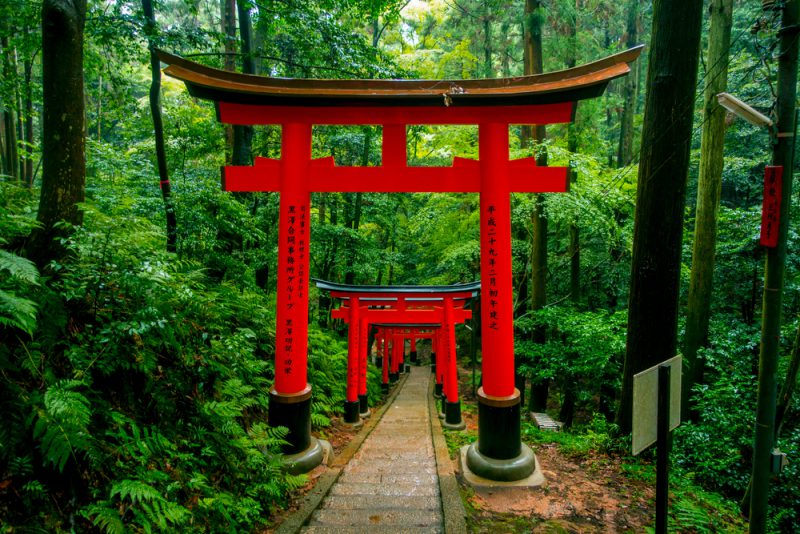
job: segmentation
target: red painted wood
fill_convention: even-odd
[[[311,160],[310,190],[316,192],[373,192],[377,193],[420,192],[480,192],[480,166],[479,161],[456,157],[452,167],[413,167],[388,165],[369,167],[335,166],[333,157]],[[568,190],[567,169],[563,167],[537,167],[533,157],[509,161],[507,181],[511,192],[531,193],[564,192]],[[280,189],[279,181],[281,161],[264,158],[256,158],[256,163],[253,167],[231,166],[225,167],[223,173],[223,189],[231,192],[276,191]]]
[[[447,362],[445,371],[444,392],[448,402],[454,403],[458,401],[458,387],[455,332],[454,311],[453,304],[451,299],[446,299],[444,309],[445,313],[443,329],[443,334],[446,338],[447,346]]]
[[[369,330],[368,323],[363,317],[360,321],[359,330],[359,366],[358,389],[358,396],[367,395],[367,375],[369,350],[368,343],[368,336]]]
[[[275,389],[278,394],[299,393],[307,387],[307,339],[310,214],[310,195],[304,178],[308,176],[308,169],[311,151],[311,127],[307,124],[284,124],[282,143],[283,162],[281,168],[282,183],[279,213],[279,235],[277,289]]]
[[[783,166],[766,166],[765,171],[760,239],[760,244],[766,247],[773,248],[777,247],[780,221],[780,212],[782,189]]]
[[[395,106],[346,107],[328,106],[311,107],[256,105],[219,102],[218,106],[220,122],[241,125],[285,124],[292,122],[321,125],[349,125],[355,124],[366,125],[473,124],[490,121],[507,124],[550,124],[571,122],[575,102],[538,105],[425,107]]]
[[[382,384],[389,384],[389,342],[388,333],[386,329],[382,329],[382,348],[383,352],[382,365]]]
[[[410,338],[410,350],[411,352],[415,352],[417,351],[416,344],[416,338],[417,340],[419,334],[417,332],[413,332]]]
[[[437,330],[436,343],[436,383],[443,385],[444,379],[444,374],[445,362],[444,355],[447,349],[446,343],[442,335],[443,330],[441,328]]]
[[[512,288],[510,200],[508,178],[509,133],[507,125],[500,122],[479,124],[479,154],[481,165],[480,215],[482,303],[481,308],[482,332],[482,384],[486,395],[501,397],[513,395],[514,389],[514,346]]]
[[[359,328],[360,324],[358,298],[353,298],[353,306],[348,309],[349,313],[348,330],[348,349],[347,372],[346,400],[352,402],[358,400],[359,366],[360,350],[360,335]]]
[[[390,323],[442,323],[442,310],[385,310],[361,309],[361,316],[371,324]],[[459,324],[470,318],[472,314],[471,310],[459,309],[454,309],[454,321]],[[348,322],[348,308],[340,308],[331,312],[331,317],[335,319],[342,319]]]

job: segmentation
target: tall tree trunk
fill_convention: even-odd
[[[750,532],[764,532],[766,528],[770,480],[773,476],[771,469],[771,452],[774,445],[774,429],[776,406],[778,353],[781,335],[780,331],[788,232],[792,197],[796,125],[796,111],[798,60],[800,49],[800,0],[787,0],[782,6],[782,17],[779,38],[776,115],[776,134],[773,145],[772,165],[783,168],[783,187],[781,192],[778,237],[777,246],[766,249],[765,275],[762,302],[762,324],[760,344],[757,402],[753,459],[751,508],[750,513]]]
[[[494,72],[492,62],[492,46],[491,21],[491,14],[488,5],[485,5],[484,14],[482,18],[484,37],[484,54],[483,77],[486,78],[490,78],[494,77]]]
[[[17,134],[14,108],[19,109],[13,101],[13,98],[9,98],[2,112],[5,143],[4,148],[4,155],[3,159],[4,163],[3,173],[12,177],[15,181],[20,179],[19,171],[17,147]],[[0,41],[0,45],[4,51],[2,60],[3,75],[6,80],[14,80],[15,85],[17,80],[13,49],[9,45],[8,37],[4,36]]]
[[[245,0],[236,0],[239,21],[240,47],[242,58],[242,72],[246,74],[256,74],[256,63],[253,55],[252,36],[252,27],[249,3]],[[252,165],[252,148],[253,126],[238,126],[233,126],[233,142],[232,165]]]
[[[532,216],[533,235],[531,249],[531,284],[530,288],[531,302],[531,310],[535,311],[544,307],[546,303],[547,247],[547,231],[548,223],[544,209],[544,197],[536,194],[534,202],[534,212]],[[543,72],[542,27],[543,12],[540,0],[526,0],[525,11],[526,21],[524,39],[524,74],[539,74]],[[546,138],[546,131],[544,125],[536,125],[535,127],[523,126],[523,143],[529,143],[532,138],[538,150],[536,159],[539,166],[547,166],[547,153],[542,144]],[[549,386],[548,381],[532,381],[529,407],[531,411],[541,412],[546,408]],[[536,343],[545,343],[545,329],[535,330],[533,337]]]
[[[580,234],[577,222],[573,220],[569,226],[569,243],[568,252],[570,259],[570,301],[576,306],[580,303],[581,297],[580,274]],[[568,124],[567,137],[567,147],[570,154],[570,162],[568,171],[570,184],[574,184],[577,180],[577,174],[574,156],[578,147],[578,139],[575,122]],[[567,68],[575,67],[577,60],[577,12],[569,25],[569,53],[566,63]]]
[[[37,218],[42,227],[33,232],[27,246],[27,254],[41,266],[46,265],[50,260],[60,258],[64,252],[57,237],[64,233],[55,227],[61,220],[75,226],[83,223],[83,214],[77,205],[85,200],[85,113],[83,71],[83,40],[86,11],[86,0],[44,0],[42,7],[42,88],[43,104],[42,129],[43,179]]]
[[[683,224],[695,88],[699,55],[702,3],[692,0],[655,0],[653,10],[653,25],[647,83],[647,91],[637,189],[626,351],[619,425],[622,433],[629,433],[631,429],[633,375],[674,356],[677,348],[677,322]]]
[[[617,167],[623,167],[630,165],[633,159],[633,136],[638,80],[639,62],[635,62],[632,67],[632,71],[625,79],[623,83],[623,106],[617,155]],[[629,48],[637,44],[638,36],[638,29],[641,17],[640,0],[629,0],[626,9],[626,30],[623,48]]]
[[[24,65],[25,99],[24,98],[25,120],[24,136],[25,146],[25,173],[26,181],[25,185],[30,189],[33,185],[34,178],[33,157],[34,136],[33,119],[33,98],[32,67],[33,63],[32,59],[26,59]]]
[[[701,156],[697,196],[692,265],[688,297],[687,315],[683,348],[682,407],[682,418],[687,419],[692,411],[689,400],[692,387],[703,379],[703,360],[697,357],[698,348],[707,345],[714,270],[717,222],[722,180],[725,125],[725,110],[717,103],[716,94],[725,91],[727,85],[728,55],[731,33],[733,0],[712,0],[709,7],[711,19],[708,42],[706,85],[704,93],[704,117],[701,146]]]
[[[224,36],[224,63],[223,68],[227,71],[234,72],[236,68],[235,56],[236,52],[236,0],[220,0],[220,9],[221,29]],[[226,161],[231,162],[234,156],[234,126],[227,124],[224,127],[226,143]]]
[[[171,252],[176,252],[177,234],[177,221],[171,194],[171,187],[167,164],[164,139],[161,99],[161,78],[160,63],[152,43],[152,39],[155,35],[157,30],[152,0],[142,0],[142,5],[147,23],[146,31],[150,45],[151,84],[149,94],[150,109],[153,122],[157,165],[163,202],[165,207],[166,223],[166,251]]]

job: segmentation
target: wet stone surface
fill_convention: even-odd
[[[345,468],[318,510],[314,512],[308,525],[302,531],[307,533],[362,532],[443,532],[443,519],[435,459],[427,403],[428,382],[431,375],[426,368],[412,367],[410,375],[392,405],[352,459]]]

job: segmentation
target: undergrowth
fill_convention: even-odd
[[[0,250],[0,405],[5,423],[0,426],[0,529],[58,532],[249,532],[266,526],[273,511],[286,503],[288,494],[307,480],[282,471],[280,450],[286,430],[266,426],[268,394],[273,375],[274,333],[274,297],[254,286],[208,277],[204,265],[192,258],[165,254],[160,230],[147,219],[115,218],[86,205],[86,225],[73,230],[65,244],[70,253],[64,261],[49,265],[44,276],[13,251]],[[341,410],[346,372],[346,344],[314,329],[310,335],[309,376],[314,389],[313,424],[323,428]],[[4,189],[4,210],[0,210],[0,236],[24,235],[33,226],[26,202]],[[373,375],[369,393],[376,394],[377,377]]]

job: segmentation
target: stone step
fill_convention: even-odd
[[[442,534],[443,530],[441,526],[414,527],[406,526],[391,526],[377,525],[356,527],[352,526],[316,525],[304,527],[300,532],[308,534],[407,534],[414,534],[418,533],[433,534]]]
[[[411,484],[398,484],[392,485],[369,483],[359,483],[347,484],[343,483],[341,484],[335,484],[331,491],[331,495],[372,495],[395,496],[399,497],[408,496],[439,496],[439,491],[438,484],[427,484],[423,485]]]
[[[309,526],[320,525],[353,526],[387,526],[410,527],[424,527],[439,526],[442,521],[442,514],[437,510],[423,510],[382,508],[382,509],[363,510],[359,509],[347,510],[344,514],[341,510],[329,509],[316,510],[312,515]]]
[[[329,495],[323,503],[322,508],[326,508],[341,510],[354,510],[365,509],[380,510],[386,508],[396,509],[407,508],[419,510],[440,510],[440,501],[438,496],[405,496],[401,498],[389,499],[382,495]]]
[[[378,473],[365,469],[351,470],[342,474],[339,479],[339,483],[347,484],[356,483],[391,484],[405,484],[409,485],[414,484],[435,484],[439,481],[437,475],[429,473],[418,473],[408,474],[408,470],[401,470],[403,474],[385,473]]]

